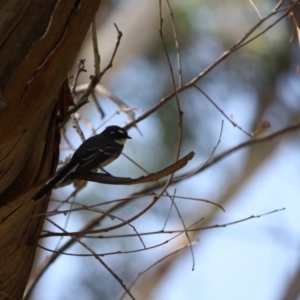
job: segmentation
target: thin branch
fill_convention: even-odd
[[[222,120],[220,133],[219,138],[216,145],[214,147],[211,153],[206,161],[200,167],[195,169],[191,172],[182,176],[178,177],[177,176],[174,180],[175,182],[178,181],[182,180],[191,176],[198,172],[200,170],[210,161],[218,147],[221,142],[221,137],[222,137],[224,121]]]
[[[68,114],[71,115],[75,113],[82,107],[86,104],[89,103],[88,98],[85,98],[87,99],[83,99],[80,103],[78,103],[74,106],[68,111]]]
[[[163,229],[164,231],[166,227],[170,217],[172,210],[172,209],[174,205],[174,201],[173,201],[176,196],[176,190],[175,188],[173,196],[171,196],[168,194],[167,193],[168,198],[172,199],[171,200],[171,203],[166,219],[164,223],[162,231]]]
[[[159,4],[160,22],[160,27],[159,31],[164,50],[167,60],[170,71],[171,76],[174,90],[175,90],[175,96],[178,113],[178,117],[179,121],[178,125],[179,129],[179,133],[177,149],[176,154],[176,161],[179,159],[182,142],[182,137],[183,121],[182,117],[183,113],[181,110],[179,98],[177,91],[177,89],[173,70],[170,58],[167,49],[163,33],[163,24],[162,11],[162,7],[161,0],[159,0]],[[169,4],[169,9],[172,14],[172,12],[171,7]],[[172,180],[173,175],[172,173],[171,178]]]
[[[216,224],[202,227],[194,228],[195,224],[191,226],[190,226],[185,230],[167,230],[162,231],[162,230],[147,232],[140,232],[139,235],[142,236],[147,236],[151,235],[164,234],[168,235],[170,234],[185,233],[185,231],[189,232],[193,232],[205,230],[223,228],[241,223],[249,220],[254,219],[260,218],[268,215],[280,212],[285,210],[287,208],[279,208],[281,209],[276,209],[268,212],[256,215],[252,215],[235,221],[219,224]],[[124,234],[120,235],[109,235],[101,236],[103,235],[91,236],[85,236],[85,238],[90,238],[94,239],[101,238],[101,239],[108,238],[124,238],[135,237],[138,235],[134,234]],[[202,219],[196,222],[197,223],[198,223],[204,219]]]
[[[94,72],[96,79],[100,80],[101,75],[100,74],[100,68],[101,58],[99,53],[97,37],[97,33],[96,29],[95,18],[92,23],[91,28],[92,41],[94,58]]]
[[[262,17],[260,13],[259,12],[259,11],[256,6],[252,0],[249,0],[250,3],[254,9],[258,16],[261,21]]]
[[[77,120],[80,121],[81,121],[86,124],[89,129],[91,130],[93,136],[94,135],[96,134],[96,130],[93,125],[91,121],[87,118],[84,117],[78,113],[75,114]]]
[[[114,25],[116,29],[118,34],[117,41],[116,45],[110,60],[108,64],[100,74],[100,78],[102,78],[105,73],[111,68],[112,68],[114,59],[115,57],[120,44],[121,39],[123,35],[123,33],[121,32],[115,22]]]
[[[134,179],[129,178],[119,177],[110,176],[106,174],[102,174],[93,172],[89,172],[86,174],[74,174],[74,178],[82,179],[90,181],[108,184],[121,185],[130,185],[157,181],[162,178],[174,173],[182,168],[193,158],[194,154],[195,153],[191,152],[189,154],[174,163],[166,168],[155,173],[152,173],[146,176],[142,176],[138,178]]]
[[[283,4],[283,0],[280,0],[276,5],[273,10],[274,11],[278,10],[281,6]]]
[[[175,43],[177,59],[178,75],[178,85],[179,87],[182,86],[183,82],[182,75],[182,70],[181,57],[180,53],[178,37],[175,20],[174,16],[169,0],[166,0],[169,10],[170,15],[171,17],[171,21],[173,33]]]
[[[82,72],[87,72],[87,70],[85,68],[85,59],[80,59],[78,62],[76,73],[75,73],[72,86],[71,87],[71,93],[74,97],[75,94],[78,81],[79,76],[81,73]]]
[[[71,94],[73,97],[74,98],[78,80],[79,76],[81,73],[82,72],[86,72],[85,67],[85,59],[82,59],[78,61],[77,71],[76,69],[76,71],[71,89]],[[82,130],[81,129],[75,114],[76,110],[73,111],[75,112],[70,114],[73,124],[73,128],[75,129],[79,136],[82,142],[86,141]],[[79,103],[75,106],[81,106],[81,103]],[[85,103],[87,98],[87,96],[84,100]]]
[[[249,136],[252,137],[251,133],[246,132],[246,131],[230,118],[226,115],[224,111],[207,95],[202,89],[195,84],[192,86],[195,88],[201,93],[205,96],[205,98],[209,100],[217,109],[233,126],[238,128],[239,129],[244,133]]]
[[[195,265],[195,258],[193,249],[192,244],[192,242],[188,234],[188,230],[182,217],[177,205],[176,206],[175,199],[175,192],[174,195],[171,199],[174,206],[176,210],[182,225],[183,226],[185,235],[189,243],[190,247],[189,250],[190,248],[192,259],[192,271],[194,271]]]
[[[95,91],[94,90],[91,94],[93,101],[98,110],[99,113],[101,117],[101,119],[104,119],[105,117],[105,113],[104,111],[98,102],[98,99],[97,99]]]
[[[94,208],[93,208],[86,206],[85,209],[85,211],[89,211],[99,213],[103,215],[107,216],[111,218],[111,220],[115,220],[116,219],[123,222],[124,223],[133,229],[133,230],[136,234],[140,241],[143,246],[144,250],[145,249],[147,248],[142,238],[139,234],[136,228],[131,224],[124,219],[117,216],[116,215],[108,214],[104,211]]]
[[[128,123],[133,121],[135,118],[134,109],[130,108],[123,100],[113,93],[107,89],[107,88],[100,84],[99,83],[96,87],[96,90],[99,94],[104,96],[108,98],[112,101],[118,106],[120,111],[125,113],[128,117]]]

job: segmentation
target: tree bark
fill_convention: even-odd
[[[57,113],[59,106],[59,101],[65,101],[59,92],[75,59],[77,54],[101,0],[70,0],[66,1],[52,0],[12,0],[0,2],[0,143],[0,271],[0,299],[22,299],[23,295],[33,262],[38,239],[43,223],[44,217],[35,215],[46,213],[48,200],[33,202],[32,198],[40,187],[37,183],[47,179],[55,171],[59,154],[58,147],[60,138],[57,126]]]

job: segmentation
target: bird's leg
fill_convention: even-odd
[[[99,168],[103,171],[104,171],[105,174],[111,176],[113,176],[111,174],[104,169],[103,168]]]

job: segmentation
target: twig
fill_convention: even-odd
[[[160,27],[159,31],[164,50],[168,63],[172,80],[174,91],[175,89],[175,96],[178,113],[178,117],[179,121],[178,125],[179,129],[179,133],[177,149],[176,154],[176,161],[179,159],[182,142],[182,135],[183,121],[182,116],[183,114],[181,110],[179,98],[177,91],[177,89],[174,75],[172,66],[169,55],[167,49],[163,33],[163,24],[162,11],[162,7],[161,0],[159,0],[159,4],[160,22]],[[168,2],[170,13],[172,13],[171,7],[169,3]],[[176,32],[175,30],[175,38],[177,37]],[[172,173],[171,178],[172,179],[173,178],[173,174]],[[174,19],[172,19],[173,23]],[[173,26],[175,27],[175,23]]]
[[[85,209],[85,211],[89,211],[99,213],[106,216],[111,218],[111,220],[115,220],[116,219],[122,222],[132,228],[136,235],[139,239],[142,245],[143,245],[143,249],[145,249],[147,248],[143,240],[139,234],[136,228],[131,224],[124,219],[117,216],[116,215],[108,214],[105,211],[94,208],[93,208],[86,206]]]
[[[105,112],[104,111],[98,102],[98,100],[95,94],[95,91],[91,93],[91,94],[93,101],[97,108],[100,114],[102,120],[103,118],[104,120],[105,114]]]
[[[80,121],[81,119],[83,123],[84,122],[91,131],[93,136],[94,135],[96,134],[96,130],[93,125],[91,121],[89,119],[82,116],[78,113],[75,114],[77,120]]]
[[[123,35],[123,33],[121,32],[115,22],[114,25],[116,29],[118,34],[117,41],[116,45],[110,60],[108,64],[100,74],[100,78],[102,78],[105,73],[111,68],[112,68],[114,59],[115,57],[120,44],[121,39]]]
[[[78,103],[74,106],[68,111],[68,114],[71,115],[75,113],[83,106],[89,102],[87,97],[86,99],[85,99],[79,103]]]
[[[259,11],[256,6],[252,0],[249,0],[250,4],[252,5],[260,20],[262,19],[262,17],[259,12]]]
[[[87,70],[85,68],[85,59],[80,59],[78,62],[76,73],[75,73],[72,86],[71,87],[71,93],[73,96],[73,98],[76,92],[76,89],[78,81],[79,76],[81,72],[87,72]]]
[[[171,199],[171,203],[166,219],[162,230],[165,230],[166,227],[172,211],[172,209],[174,205],[174,201],[173,201],[176,195],[176,190],[175,188],[173,196],[171,196],[168,194],[167,193],[168,199],[169,197]]]
[[[192,271],[194,271],[195,265],[195,258],[193,249],[192,244],[192,242],[188,234],[188,230],[182,217],[177,205],[176,205],[174,197],[175,197],[175,192],[174,195],[171,199],[174,206],[180,219],[182,225],[183,225],[185,236],[186,236],[190,246],[190,248],[189,248],[191,252],[192,260]]]
[[[81,72],[86,72],[85,67],[85,59],[82,59],[78,61],[77,71],[76,69],[76,71],[71,89],[71,93],[73,97],[74,98],[76,91],[77,84],[79,76]],[[73,124],[73,126],[80,137],[81,141],[84,142],[85,140],[85,138],[82,130],[81,129],[77,119],[75,115],[76,109],[72,108],[73,111],[74,109],[74,113],[69,113],[71,117]],[[74,107],[82,106],[81,103],[79,103]],[[84,100],[85,103],[87,98],[87,96]]]
[[[238,128],[239,129],[244,133],[249,136],[252,137],[251,133],[246,132],[246,131],[230,118],[226,115],[224,111],[207,95],[202,89],[195,84],[192,86],[195,88],[205,96],[205,98],[209,100],[217,109],[233,126]]]
[[[74,174],[74,178],[82,179],[100,183],[119,185],[130,185],[144,183],[157,181],[162,178],[170,175],[174,173],[182,168],[193,158],[194,154],[195,153],[191,152],[189,154],[174,163],[166,168],[155,173],[152,173],[146,176],[142,176],[135,179],[120,177],[109,176],[105,174],[102,174],[93,172],[89,172],[86,174]]]
[[[169,11],[171,17],[171,21],[174,39],[175,43],[177,59],[178,75],[178,85],[179,87],[182,86],[183,82],[182,77],[182,70],[181,57],[180,53],[178,37],[175,20],[174,16],[169,0],[166,0],[169,10]]]
[[[127,123],[132,122],[135,118],[135,116],[134,109],[132,109],[120,98],[107,89],[107,88],[100,84],[99,83],[96,87],[96,91],[101,95],[103,95],[108,98],[112,101],[119,107],[120,111],[125,113],[128,117],[128,119]]]
[[[100,68],[101,58],[99,53],[96,28],[95,20],[95,18],[92,23],[91,28],[92,41],[94,58],[94,75],[98,81],[101,77],[100,72]]]
[[[216,145],[214,147],[211,153],[206,161],[198,168],[189,173],[179,177],[176,177],[174,180],[175,182],[181,180],[182,180],[191,176],[198,172],[210,161],[218,147],[221,141],[221,137],[222,137],[224,121],[222,120],[220,133],[219,138]]]
[[[256,215],[253,215],[234,221],[221,224],[216,224],[202,227],[194,228],[195,224],[194,223],[191,227],[190,225],[186,230],[164,230],[145,232],[139,232],[140,237],[141,236],[145,236],[161,234],[166,234],[166,235],[178,233],[184,233],[185,231],[192,232],[200,231],[205,230],[212,229],[223,228],[241,223],[249,220],[263,217],[272,214],[280,212],[285,210],[287,208],[279,208],[281,209],[276,209],[268,212]],[[123,234],[121,235],[117,235],[93,236],[85,236],[85,238],[122,238],[135,237],[138,235],[134,234]],[[202,219],[196,222],[197,223],[198,223],[204,219]]]

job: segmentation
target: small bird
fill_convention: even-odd
[[[33,198],[34,201],[38,200],[51,191],[57,183],[67,181],[73,173],[82,174],[95,169],[100,168],[107,174],[111,175],[102,168],[109,164],[119,157],[123,149],[125,143],[127,139],[131,139],[126,130],[118,126],[113,126],[109,126],[99,134],[92,137],[83,142],[80,146],[74,153],[70,161],[63,167],[59,171]]]

